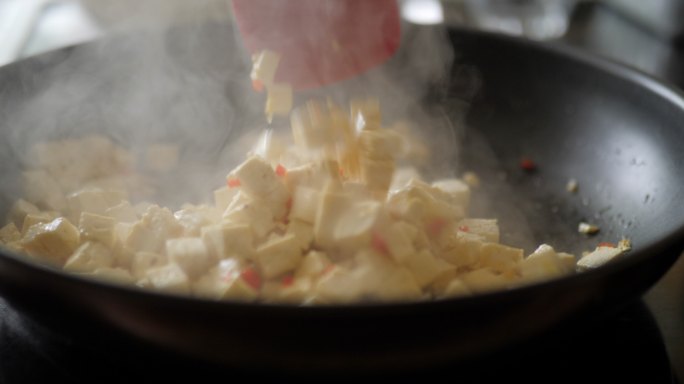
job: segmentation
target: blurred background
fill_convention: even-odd
[[[493,31],[518,36],[551,44],[570,46],[638,69],[678,88],[684,88],[684,48],[681,43],[684,36],[684,0],[400,0],[401,12],[404,21],[417,24],[442,24]],[[179,23],[212,20],[228,21],[232,18],[229,0],[116,0],[0,0],[0,66],[56,49],[78,44],[125,31],[148,28],[171,19]],[[665,277],[645,295],[644,302],[656,319],[672,364],[680,379],[684,377],[684,257],[679,261]]]

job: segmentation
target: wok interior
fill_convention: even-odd
[[[684,117],[679,100],[672,102],[625,76],[618,76],[530,45],[453,31],[448,35],[457,56],[449,77],[414,102],[400,105],[406,116],[415,118],[424,137],[431,143],[437,171],[455,176],[472,169],[481,177],[481,187],[475,190],[471,216],[499,218],[503,242],[531,251],[540,243],[552,244],[557,250],[578,254],[594,248],[599,241],[617,241],[624,236],[632,240],[634,251],[644,250],[675,231],[681,231],[684,207],[676,203],[683,197],[684,174],[677,169],[684,157],[678,146],[684,139],[679,123]],[[18,172],[28,145],[39,140],[76,136],[90,132],[104,132],[116,141],[135,150],[155,141],[170,141],[182,144],[182,166],[162,191],[177,191],[172,186],[205,184],[206,188],[191,188],[183,194],[162,192],[161,203],[200,202],[209,198],[211,190],[221,185],[226,172],[246,155],[242,136],[263,128],[260,98],[250,90],[247,65],[234,39],[223,38],[233,32],[228,26],[207,26],[198,31],[203,39],[191,39],[181,30],[139,36],[135,39],[162,39],[165,45],[163,60],[123,37],[51,54],[4,68],[0,74],[0,123],[4,136],[1,147],[2,214],[19,194]],[[387,74],[376,86],[405,73],[397,70],[407,58],[402,52],[379,71]],[[343,94],[373,78],[374,74],[325,90]],[[580,220],[598,224],[602,231],[594,238],[577,233]],[[530,158],[539,166],[535,173],[524,172],[518,165],[522,157]],[[579,181],[579,192],[573,195],[565,189],[569,178]],[[130,93],[131,85],[145,79],[145,91]]]

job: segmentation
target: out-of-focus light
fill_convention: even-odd
[[[437,0],[405,0],[401,6],[402,17],[408,21],[417,24],[423,24],[427,25],[434,24],[439,24],[443,22],[444,16],[441,3]]]

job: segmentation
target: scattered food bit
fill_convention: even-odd
[[[595,250],[581,257],[576,266],[578,272],[582,272],[600,267],[622,255],[631,249],[631,245],[629,239],[622,239],[617,246],[606,246],[601,243],[597,246]]]
[[[583,222],[581,222],[578,227],[578,232],[583,234],[592,235],[597,234],[600,230],[600,228],[596,225]]]
[[[531,172],[536,170],[537,169],[537,165],[535,162],[528,158],[522,158],[520,162],[520,168],[524,170],[524,171]]]
[[[480,179],[478,175],[474,172],[468,171],[463,174],[462,179],[469,186],[474,188],[479,187],[480,183]]]
[[[566,185],[566,190],[571,193],[575,193],[578,192],[579,188],[579,185],[577,180],[573,178],[569,180]]]

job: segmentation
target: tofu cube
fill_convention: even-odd
[[[235,197],[238,193],[239,189],[237,188],[230,188],[224,185],[224,187],[217,189],[213,192],[214,197],[214,201],[216,208],[222,212],[224,212],[231,203]]]
[[[370,190],[386,193],[389,189],[392,182],[395,166],[395,162],[392,160],[378,160],[362,157],[360,163],[361,177],[363,182],[367,185]]]
[[[455,278],[450,281],[446,286],[444,290],[441,292],[440,297],[449,298],[469,296],[472,295],[472,291],[468,287],[462,280]]]
[[[334,143],[334,134],[331,117],[330,117],[326,107],[315,101],[308,101],[305,105],[293,110],[290,116],[290,120],[294,142],[298,147],[311,150],[321,148]]]
[[[102,267],[86,275],[94,278],[98,280],[102,280],[113,283],[118,284],[126,285],[133,284],[135,280],[128,270],[121,268]]]
[[[263,277],[267,279],[273,278],[286,272],[293,271],[299,264],[302,258],[302,252],[299,244],[294,234],[286,234],[284,236],[271,240],[257,249],[254,258],[257,265]]]
[[[272,213],[268,207],[255,201],[251,201],[235,207],[229,207],[223,215],[223,223],[227,225],[249,225],[254,235],[254,240],[259,240],[264,239],[275,226],[274,218]]]
[[[509,281],[506,277],[497,274],[486,268],[483,268],[462,274],[460,278],[469,290],[474,293],[483,293],[490,292],[507,288],[509,285]]]
[[[381,110],[379,100],[374,98],[368,98],[366,99],[354,99],[350,101],[350,105],[352,120],[353,123],[357,132],[365,130],[375,130],[381,128]]]
[[[314,225],[314,229],[315,243],[322,247],[333,247],[336,245],[335,238],[335,233],[339,218],[344,215],[352,204],[350,198],[347,194],[341,193],[334,183],[330,183],[325,189],[321,195],[318,202],[317,213]]]
[[[600,267],[613,260],[623,254],[624,250],[619,247],[611,247],[599,246],[593,251],[581,257],[577,263],[577,270],[582,272]]]
[[[292,219],[288,225],[286,231],[287,234],[293,234],[297,240],[299,244],[300,249],[303,251],[310,249],[312,245],[314,237],[314,229],[312,224],[296,219]]]
[[[288,116],[293,106],[293,92],[290,84],[271,84],[267,89],[267,98],[265,108],[265,113],[270,122],[275,115],[284,116]]]
[[[427,249],[420,250],[422,251],[412,253],[405,258],[402,263],[412,274],[417,284],[422,288],[424,288],[431,284],[438,276],[452,267],[446,262],[437,258]]]
[[[8,214],[8,218],[12,221],[17,228],[22,228],[25,217],[29,214],[36,214],[41,211],[33,204],[23,199],[18,199],[12,206]]]
[[[403,225],[398,223],[393,223],[386,227],[379,229],[379,235],[386,245],[390,255],[397,262],[401,264],[405,262],[410,256],[416,252],[415,248],[413,246],[412,238],[410,233],[408,233],[408,229]]]
[[[66,262],[63,269],[70,272],[83,273],[94,272],[98,269],[103,268],[108,268],[113,265],[114,259],[111,249],[100,243],[92,241],[86,241],[79,247],[76,250]]]
[[[114,218],[118,222],[130,223],[134,222],[138,220],[138,216],[136,211],[134,207],[127,201],[123,201],[118,204],[106,209],[104,215]]]
[[[303,258],[294,275],[295,279],[311,278],[316,280],[332,263],[324,252],[311,250]]]
[[[286,211],[287,202],[289,198],[289,194],[285,186],[269,164],[262,159],[256,156],[252,156],[230,173],[229,177],[234,177],[240,181],[241,188],[247,195],[260,202],[267,205],[272,210],[274,218],[283,218]]]
[[[500,239],[500,232],[496,219],[489,219],[467,218],[459,221],[456,225],[456,229],[463,231],[483,237],[487,242],[499,243]]]
[[[16,226],[12,221],[1,228],[0,229],[0,243],[5,245],[16,242],[20,240],[22,235],[21,234]]]
[[[161,267],[167,264],[168,260],[166,256],[161,254],[149,252],[136,252],[133,256],[131,262],[131,271],[133,275],[136,279],[142,279],[147,276],[147,272],[148,270]]]
[[[106,210],[119,204],[126,199],[125,193],[121,191],[96,189],[85,189],[80,191],[73,193],[67,197],[69,208],[71,212],[75,217],[80,217],[81,212],[86,212],[101,215],[106,215]]]
[[[190,282],[183,269],[175,263],[169,263],[163,266],[147,270],[146,278],[152,288],[160,291],[177,294],[186,294],[190,293]]]
[[[129,228],[118,225],[118,230],[119,236],[124,235],[125,239],[123,242],[124,247],[129,250],[135,252],[151,252],[156,253],[162,250],[165,240],[142,222],[140,221],[134,224]],[[124,234],[127,229],[127,235]]]
[[[45,260],[56,265],[62,266],[69,257],[75,251],[79,244],[80,239],[78,229],[65,218],[58,218],[48,223],[37,224],[30,227],[22,239],[21,242],[22,247],[31,255]]]
[[[444,248],[440,254],[440,257],[456,267],[472,267],[480,260],[480,250],[485,241],[483,237],[466,233],[458,232],[456,235],[451,237],[449,243]]]
[[[47,223],[52,221],[58,217],[58,215],[52,212],[48,211],[44,211],[37,213],[31,213],[26,215],[23,222],[22,228],[21,230],[22,234],[26,234],[29,228],[36,224]]]
[[[550,245],[542,244],[532,253],[519,263],[523,281],[528,282],[533,282],[547,280],[561,276],[572,271],[567,269],[566,262],[561,259],[554,249]]]
[[[114,228],[116,223],[115,219],[107,216],[103,216],[86,212],[82,212],[80,217],[79,226],[81,237],[84,240],[98,241],[108,247],[112,247],[115,240],[115,235]]]
[[[214,260],[219,260],[230,256],[244,258],[250,258],[254,253],[254,242],[252,228],[246,224],[219,224],[203,227],[201,231],[201,235],[207,249]]]
[[[523,259],[524,254],[522,249],[506,246],[494,243],[485,242],[481,244],[478,254],[479,258],[479,262],[478,264],[491,270],[497,273],[517,273],[518,265]]]
[[[227,259],[221,261],[219,265],[200,278],[192,287],[194,294],[200,297],[217,300],[254,301],[259,297],[259,291],[250,285],[246,280],[241,277],[240,266],[238,260]]]
[[[313,224],[316,217],[319,197],[320,193],[315,189],[302,186],[298,186],[294,188],[292,199],[292,204],[289,217],[292,219],[298,219]]]
[[[262,50],[254,59],[252,69],[250,76],[253,81],[258,80],[265,86],[269,86],[273,83],[276,71],[280,61],[280,55],[273,51],[267,50]]]
[[[354,202],[349,205],[347,209],[341,211],[337,218],[333,231],[333,240],[340,248],[347,249],[356,249],[366,245],[370,242],[372,234],[372,230],[380,219],[382,205],[379,201],[364,201]],[[401,250],[395,248],[403,245],[403,239],[395,239],[402,243],[402,245],[396,242],[390,245],[390,250],[398,252]],[[390,232],[396,230],[392,226]]]
[[[470,188],[466,183],[459,179],[442,179],[432,183],[433,187],[440,191],[449,203],[463,207],[467,207],[470,202]]]
[[[171,239],[166,241],[166,254],[169,260],[181,267],[187,276],[191,279],[197,277],[206,272],[214,261],[209,254],[207,248],[201,238],[180,238],[176,239]]]

